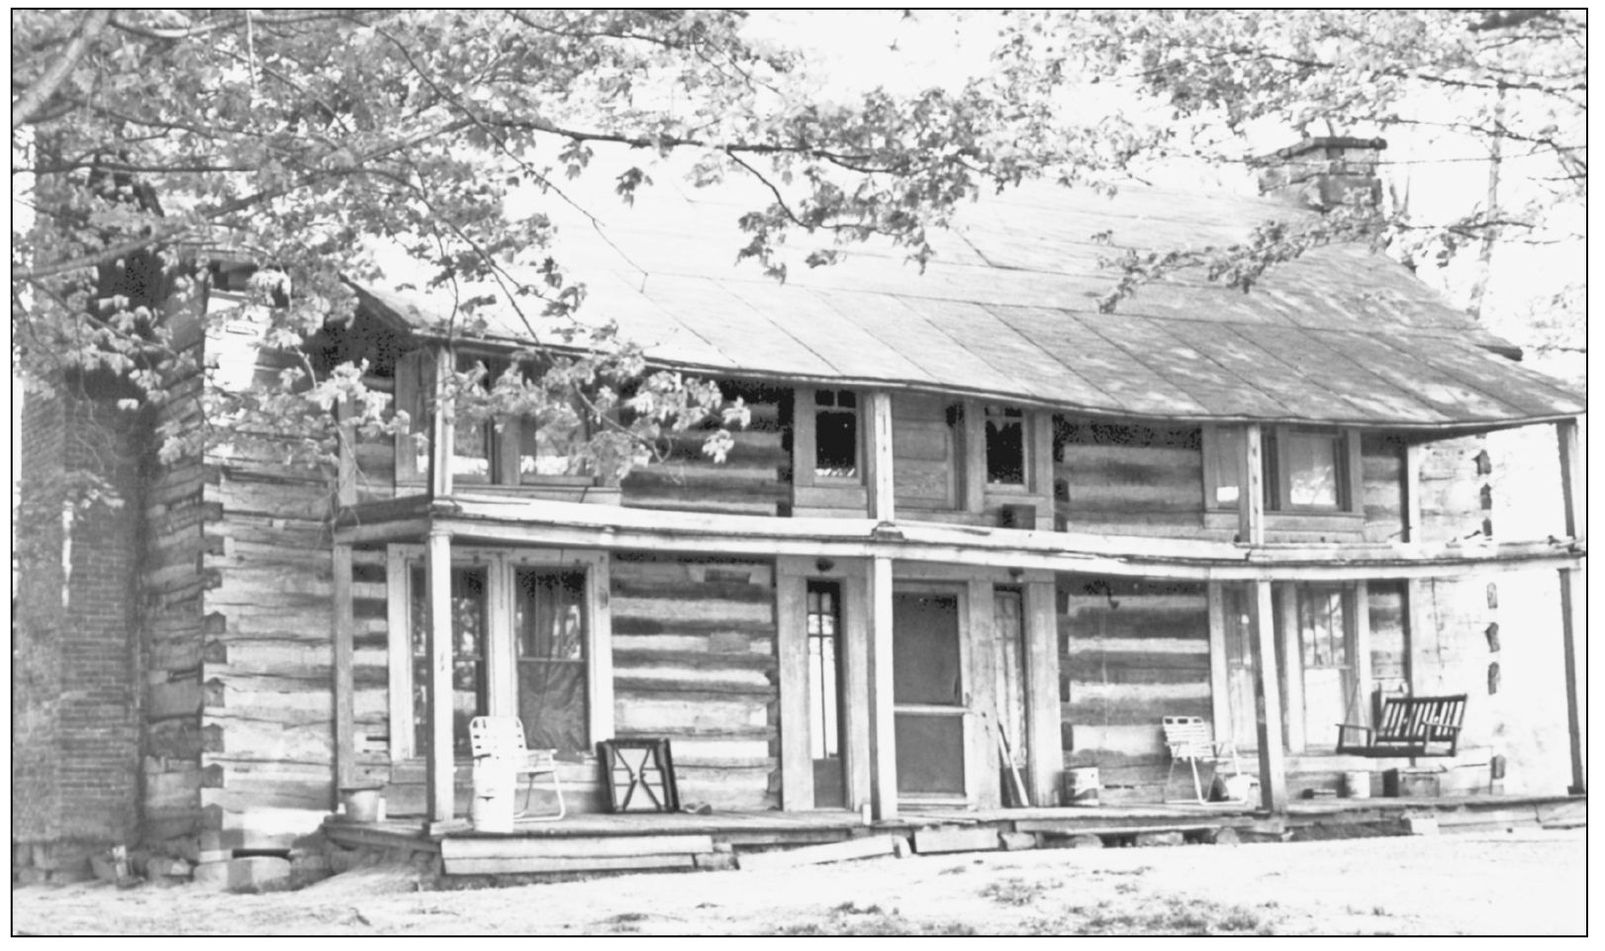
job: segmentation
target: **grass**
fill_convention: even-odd
[[[833,907],[825,920],[785,926],[776,929],[775,934],[791,936],[831,936],[854,935],[877,936],[925,936],[954,935],[972,936],[979,934],[972,925],[954,920],[924,921],[911,921],[902,916],[898,909],[884,910],[878,905],[860,906],[850,901]]]
[[[1085,916],[1078,922],[1066,922],[1065,932],[1083,935],[1147,934],[1160,935],[1274,934],[1273,924],[1254,910],[1240,906],[1227,906],[1205,901],[1189,901],[1173,898],[1160,905],[1135,912],[1112,913],[1108,903],[1101,903],[1088,913],[1084,908],[1071,909]]]
[[[1034,882],[1015,876],[1011,876],[990,883],[981,891],[981,895],[1001,904],[1013,906],[1023,906],[1036,903],[1046,891],[1057,886],[1057,882]]]

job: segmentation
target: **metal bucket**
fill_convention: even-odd
[[[1371,795],[1371,771],[1348,771],[1343,774],[1343,794],[1346,798],[1357,799],[1369,799]]]
[[[1086,767],[1067,770],[1067,791],[1066,798],[1070,806],[1099,806],[1100,777],[1098,767]]]
[[[352,789],[345,791],[344,797],[345,805],[345,813],[347,820],[356,823],[375,823],[381,819],[383,802],[379,789]]]
[[[473,769],[473,795],[470,803],[469,818],[474,829],[478,831],[508,833],[514,832],[514,790],[516,777],[513,762],[486,757],[476,760]]]

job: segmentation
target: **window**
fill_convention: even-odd
[[[1026,481],[1026,467],[1024,413],[1019,409],[988,406],[985,411],[986,469],[987,484],[994,485],[1025,486]]]
[[[1341,513],[1362,511],[1357,493],[1352,488],[1356,481],[1359,455],[1358,432],[1304,429],[1284,426],[1264,427],[1262,455],[1266,511],[1275,512]],[[1205,427],[1204,452],[1206,506],[1211,509],[1236,509],[1239,500],[1240,460],[1243,452],[1244,432],[1241,426]]]
[[[453,737],[455,755],[469,756],[468,721],[486,713],[486,670],[484,649],[487,624],[487,569],[483,566],[454,566],[451,575]],[[427,701],[428,689],[430,615],[424,566],[415,563],[411,569],[409,600],[410,608],[413,748],[421,752],[428,749]]]
[[[612,731],[611,659],[605,622],[596,630],[601,593],[607,586],[607,555],[530,549],[453,548],[451,572],[453,753],[458,757],[469,756],[467,721],[478,715],[518,716],[530,747],[583,753]],[[392,545],[388,556],[390,684],[391,757],[397,761],[428,753],[429,606],[426,567],[422,547]]]
[[[817,390],[815,394],[815,453],[814,472],[816,477],[854,479],[858,478],[859,420],[856,394],[846,390]]]
[[[526,416],[519,419],[517,445],[519,482],[528,483],[551,477],[590,475],[589,461],[578,455],[577,449],[586,438],[586,427],[576,413],[555,414],[549,421]]]
[[[839,692],[840,680],[840,586],[838,582],[810,581],[807,586],[806,630],[808,643],[809,671],[810,747],[813,760],[840,758],[842,748]]]
[[[518,567],[514,572],[514,633],[516,650],[518,715],[524,725],[527,746],[533,748],[581,751],[588,749],[586,663],[585,594],[583,573]]]

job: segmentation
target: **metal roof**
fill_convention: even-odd
[[[609,194],[543,206],[561,228],[552,253],[589,291],[580,315],[587,321],[612,320],[658,364],[704,373],[971,394],[1092,415],[1162,419],[1309,422],[1438,429],[1493,427],[1582,414],[1583,396],[1493,350],[1515,350],[1450,307],[1401,265],[1362,246],[1325,246],[1271,271],[1248,293],[1185,277],[1142,286],[1112,314],[1098,313],[1097,300],[1114,286],[1119,274],[1100,262],[1124,248],[1182,248],[1238,242],[1265,219],[1302,214],[1281,201],[1132,186],[1112,197],[1045,186],[1021,188],[962,207],[951,230],[932,235],[938,254],[923,273],[891,246],[848,245],[841,263],[812,269],[800,264],[812,236],[793,236],[794,261],[783,284],[734,258],[747,239],[736,226],[738,215],[768,201],[734,183],[699,190],[660,179],[627,208]],[[440,300],[365,284],[368,303],[426,334],[450,313]],[[529,342],[529,328],[510,308],[487,315],[492,340]]]

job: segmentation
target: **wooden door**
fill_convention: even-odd
[[[960,597],[955,593],[899,592],[893,594],[893,695],[898,794],[905,797],[962,799],[966,796],[965,723],[968,701],[960,627]]]

